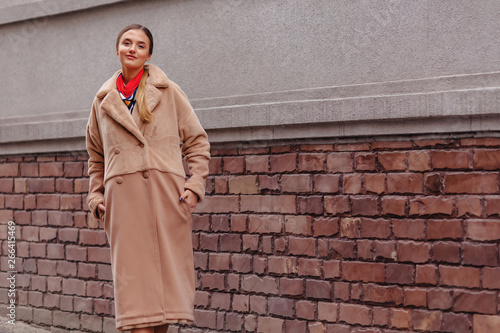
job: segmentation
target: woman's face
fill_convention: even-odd
[[[142,68],[146,61],[150,60],[151,56],[149,52],[150,41],[146,34],[141,30],[136,29],[132,29],[125,32],[121,37],[118,45],[117,54],[122,65],[124,67],[128,69],[133,69]]]

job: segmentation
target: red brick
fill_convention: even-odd
[[[482,266],[498,266],[498,249],[496,244],[482,244],[466,243],[462,243],[463,255],[463,262],[465,265]]]
[[[207,272],[207,274],[203,274],[201,278],[201,284],[203,289],[219,290],[221,291],[225,290],[224,279],[224,275],[219,273],[208,274]]]
[[[364,239],[362,240],[358,240],[357,243],[357,254],[359,259],[371,260],[373,255],[372,251],[373,247],[373,242],[370,240]]]
[[[443,313],[443,332],[470,332],[471,326],[471,321],[468,315],[464,314],[448,313]],[[479,331],[474,330],[475,333]]]
[[[500,149],[477,149],[474,153],[474,165],[475,169],[492,170],[500,170]]]
[[[411,173],[395,173],[387,175],[387,183],[388,193],[423,193],[423,178],[421,174]]]
[[[81,162],[67,162],[65,163],[64,164],[64,177],[71,178],[83,177],[83,163]]]
[[[454,301],[453,310],[456,312],[469,312],[485,314],[497,314],[497,297],[495,292],[491,291],[482,291],[478,292],[470,291],[459,291],[454,293],[455,298]]]
[[[57,274],[61,276],[68,277],[76,277],[77,275],[77,264],[73,262],[63,261],[59,261],[57,264]]]
[[[418,307],[426,307],[427,305],[427,293],[425,288],[404,288],[404,306],[407,307],[411,306]]]
[[[240,252],[241,250],[242,241],[241,236],[240,234],[222,234],[220,240],[220,247],[221,251],[236,252]]]
[[[414,309],[413,312],[413,330],[434,331],[441,331],[441,325],[443,313],[439,311],[430,311]]]
[[[87,193],[89,189],[89,179],[87,178],[83,178],[81,179],[74,179],[74,193]],[[70,193],[72,192],[67,192]]]
[[[105,245],[107,241],[106,235],[104,231],[105,230],[97,230],[81,229],[79,235],[79,244],[84,245]]]
[[[320,277],[322,273],[322,269],[321,269],[323,264],[322,260],[316,259],[309,259],[299,258],[298,263],[298,272],[299,276],[311,276]]]
[[[258,317],[258,324],[257,331],[260,332],[266,333],[283,332],[284,321],[283,319],[267,317]]]
[[[477,241],[491,241],[500,239],[500,220],[467,220],[467,227],[466,238]]]
[[[312,176],[305,174],[295,174],[291,175],[282,175],[281,180],[281,186],[283,193],[311,193],[313,185],[312,180]]]
[[[303,321],[295,320],[286,320],[285,323],[285,332],[306,332],[307,330],[307,322]],[[255,331],[253,330],[248,330],[251,331]]]
[[[194,212],[197,213],[222,213],[239,212],[239,203],[238,196],[208,196],[201,202],[197,205]]]
[[[296,214],[296,203],[295,196],[289,195],[274,196],[272,195],[255,195],[251,196],[247,195],[241,195],[241,211],[244,212],[250,211],[251,212],[276,213],[292,214]]]
[[[463,236],[463,231],[462,222],[459,220],[428,220],[428,229],[427,231],[429,239],[445,239],[449,238],[454,239],[461,239]]]
[[[39,241],[39,232],[40,228],[39,227],[31,226],[23,226],[21,229],[21,239],[23,240],[37,242]]]
[[[338,305],[337,303],[325,302],[318,302],[318,320],[323,321],[332,322],[336,322],[337,320]]]
[[[350,290],[349,283],[345,282],[334,282],[334,294],[335,300],[339,300],[346,301],[350,299]]]
[[[339,144],[334,146],[334,150],[337,151],[367,151],[371,149],[371,143],[365,143],[367,142],[363,143]]]
[[[361,234],[363,238],[384,238],[384,239],[389,237],[391,232],[390,228],[390,224],[389,220],[381,219],[377,219],[361,218]]]
[[[480,272],[479,268],[465,267],[441,266],[439,268],[440,281],[441,285],[471,288],[478,288],[480,285]]]
[[[473,194],[486,193],[497,194],[499,190],[497,181],[499,176],[495,173],[453,173],[455,174],[447,173],[444,178],[444,187],[446,193],[458,193]]]
[[[71,245],[66,245],[66,258],[67,260],[76,261],[86,261],[87,259],[87,247],[82,247]]]
[[[408,155],[408,162],[409,170],[412,171],[425,171],[430,170],[430,163],[431,161],[429,152],[425,151],[411,151]]]
[[[314,230],[313,234],[315,237],[322,236],[332,236],[338,233],[339,231],[339,219],[337,218],[325,218],[321,217],[319,218],[315,218],[313,221],[313,230]]]
[[[232,214],[230,220],[231,227],[231,231],[236,232],[243,232],[247,231],[247,226],[246,228],[247,222],[247,215],[240,215]]]
[[[0,193],[13,193],[14,191],[14,180],[12,179],[0,179]],[[16,191],[16,192],[20,193],[17,191]]]
[[[276,155],[272,155],[270,156],[270,160],[271,172],[274,173],[291,172],[296,170],[297,166],[297,153],[292,153],[290,154]]]
[[[246,292],[253,292],[266,294],[277,295],[278,293],[278,285],[276,279],[271,277],[265,277],[261,278],[255,275],[245,275],[242,280],[241,289]]]
[[[245,157],[246,164],[246,168],[247,172],[254,173],[265,173],[269,172],[270,166],[270,162],[269,155],[251,155]]]
[[[223,157],[223,168],[225,173],[235,174],[242,173],[243,173],[244,169],[244,158],[245,157],[241,156],[232,157]]]
[[[193,222],[193,230],[196,231],[209,231],[210,224],[209,223],[209,216],[207,215],[199,215],[195,214],[192,216]]]
[[[268,265],[269,273],[280,274],[296,274],[298,271],[297,258],[293,257],[285,257],[269,256],[268,259]]]
[[[244,295],[234,294],[233,297],[232,303],[232,307],[233,311],[242,312],[249,312],[249,295]]]
[[[281,233],[283,229],[284,221],[284,217],[280,215],[250,215],[249,218],[248,231],[251,233],[259,233],[263,234],[274,233]]]
[[[330,241],[330,246],[332,254],[333,259],[348,258],[355,258],[355,249],[356,243],[351,240],[333,239],[331,240]]]
[[[412,310],[402,309],[393,308],[390,312],[390,325],[388,325],[392,328],[399,329],[407,329],[407,330],[411,329],[412,317]]]
[[[330,282],[326,281],[318,280],[306,280],[305,288],[306,288],[305,294],[306,298],[323,299],[331,299],[331,294],[332,290]]]
[[[421,284],[425,284],[436,285],[438,281],[438,273],[436,266],[432,265],[417,265],[416,268],[416,283]]]
[[[495,332],[500,326],[500,316],[498,315],[486,315],[474,314],[473,317],[473,332],[476,333],[488,333]]]
[[[426,173],[424,176],[424,184],[426,191],[430,194],[441,194],[444,190],[443,188],[442,175],[441,175],[437,173]]]
[[[457,201],[458,217],[466,216],[470,216],[479,217],[482,215],[482,210],[481,197],[473,196],[468,196],[464,197],[458,197]]]
[[[426,197],[417,197],[414,199],[410,199],[410,204],[409,215],[420,215],[422,216],[427,215],[433,215],[437,214],[450,215],[453,213],[453,199],[441,196],[428,196]]]
[[[214,177],[214,190],[216,194],[227,194],[229,190],[228,187],[228,181],[229,177],[225,176],[220,176],[222,177]]]
[[[453,300],[452,299],[452,294],[451,290],[441,289],[435,288],[433,289],[429,289],[427,293],[428,305],[428,309],[437,309],[446,310],[451,308]]]
[[[375,150],[380,150],[399,149],[408,149],[412,147],[412,142],[408,141],[376,141],[372,142],[372,149]]]
[[[395,238],[406,238],[413,239],[417,240],[425,238],[425,231],[426,225],[425,220],[416,219],[414,220],[406,219],[398,220],[394,219],[392,222],[392,228]]]
[[[373,196],[351,196],[352,210],[352,215],[371,216],[379,215],[378,201],[377,197]]]
[[[286,215],[285,218],[285,232],[287,233],[307,236],[311,235],[311,217],[302,215]]]
[[[486,197],[485,200],[486,212],[487,216],[491,216],[493,215],[500,216],[500,197]]]
[[[299,154],[298,159],[299,172],[300,171],[322,171],[324,168],[327,157],[327,155],[322,153],[318,153],[314,154]]]
[[[486,146],[484,147],[495,146],[499,146],[500,144],[500,139],[498,138],[487,137],[483,138],[469,138],[461,139],[460,142],[462,146],[472,146],[481,147]]]
[[[468,150],[466,151],[435,151],[431,153],[431,161],[433,169],[469,169],[469,159],[471,154]]]
[[[87,248],[88,254],[88,261],[91,262],[107,263],[109,264],[111,263],[110,254],[110,249],[107,247],[89,247]],[[80,251],[81,249],[81,257],[78,259],[82,259],[85,252],[84,253],[85,248],[79,248]],[[80,261],[84,261],[86,260],[82,260]]]
[[[316,240],[313,238],[307,238],[289,237],[289,253],[293,255],[298,255],[315,256],[316,252]]]
[[[365,326],[371,325],[372,319],[372,312],[370,308],[366,306],[354,304],[350,304],[340,303],[340,313],[339,320],[347,323],[348,324],[359,324]]]
[[[280,290],[282,295],[293,296],[299,296],[303,295],[304,291],[304,280],[300,279],[281,278],[280,281]]]
[[[384,264],[378,263],[354,262],[349,262],[347,261],[342,263],[342,278],[349,281],[377,282],[385,282],[385,269]]]
[[[354,171],[352,158],[351,153],[329,153],[327,156],[327,168],[328,172],[334,172],[332,173],[343,172],[352,172]]]
[[[337,193],[339,190],[340,176],[338,175],[331,175],[327,174],[329,175],[315,175],[314,178],[314,190],[315,192],[324,193]]]
[[[96,275],[96,266],[97,265],[93,264],[80,263],[82,262],[78,263],[78,277],[84,279],[94,279]]]
[[[227,293],[214,292],[210,295],[212,295],[211,300],[211,307],[214,309],[225,310],[229,310],[231,301],[231,295]]]
[[[404,262],[423,263],[427,262],[430,258],[430,244],[428,243],[409,241],[398,241],[398,260]]]
[[[229,217],[225,215],[212,215],[212,219],[211,230],[215,232],[228,232],[229,230]]]
[[[444,242],[439,242],[434,244],[432,248],[434,260],[438,262],[459,263],[460,259],[460,245],[456,243]]]
[[[415,269],[413,265],[394,263],[388,263],[386,266],[386,283],[403,284],[410,285],[414,283]]]
[[[382,167],[386,171],[402,171],[406,169],[407,160],[407,156],[405,152],[379,152],[378,155],[378,161]]]
[[[5,195],[4,198],[4,204],[5,208],[10,209],[23,209],[23,205],[24,203],[23,199],[23,195]]]
[[[277,175],[273,176],[259,175],[258,177],[259,181],[259,185],[260,191],[266,191],[264,190],[274,191],[278,191],[280,188],[278,182],[279,176]]]
[[[309,214],[322,215],[324,211],[323,200],[322,196],[308,196],[306,197],[297,197],[298,213],[301,214]]]
[[[50,162],[48,163],[40,163],[39,166],[39,176],[42,177],[62,177],[63,175],[63,163],[59,162]]]
[[[1,177],[17,177],[19,172],[19,163],[7,163],[4,162],[0,163],[0,173]],[[22,174],[22,176],[26,176],[24,175]]]
[[[267,314],[267,298],[262,296],[250,295],[250,308],[251,312],[254,312],[260,314]]]
[[[259,193],[257,181],[257,176],[230,176],[228,183],[229,189],[229,193],[234,194],[255,194]]]
[[[60,209],[63,210],[81,210],[82,206],[82,197],[79,195],[61,195],[60,200]]]
[[[329,261],[324,261],[323,265],[324,277],[326,279],[335,278],[340,277],[340,261],[338,260],[327,260]]]
[[[354,156],[355,167],[357,171],[371,171],[375,170],[376,166],[376,155],[372,153],[355,153]]]
[[[198,327],[215,329],[216,327],[216,311],[214,310],[207,310],[195,309],[194,312],[195,321],[196,321]]]
[[[483,269],[483,277],[482,284],[484,288],[491,289],[500,289],[500,268],[496,267],[486,267],[484,268]]]
[[[269,314],[274,315],[290,318],[294,316],[294,304],[293,300],[284,298],[281,298],[269,297],[268,302],[268,310]]]
[[[225,328],[230,331],[242,331],[242,328],[245,321],[244,316],[240,314],[232,313],[227,313],[225,319],[226,323],[225,324]]]
[[[362,175],[360,174],[347,174],[343,176],[343,193],[346,194],[360,194],[362,190]]]
[[[401,305],[403,302],[403,288],[396,286],[383,286],[372,284],[363,285],[363,301],[368,302],[397,305]]]
[[[348,198],[348,196],[325,196],[324,199],[325,212],[328,214],[332,214],[334,215],[348,213],[350,212],[350,206]]]
[[[370,174],[366,173],[368,174],[364,174],[365,184],[365,188],[368,193],[382,194],[386,192],[385,187],[386,179],[386,175],[384,174]]]
[[[210,270],[219,271],[228,271],[230,266],[230,254],[228,253],[210,253],[209,256],[209,268]]]
[[[252,235],[244,234],[242,237],[243,247],[243,251],[249,251],[247,250],[253,251],[257,251],[259,246],[259,235]]]
[[[64,259],[65,255],[64,254],[64,245],[62,244],[47,244],[47,258],[50,259]]]

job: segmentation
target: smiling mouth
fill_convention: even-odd
[[[131,55],[130,55],[125,56],[129,59],[136,59],[136,57]]]

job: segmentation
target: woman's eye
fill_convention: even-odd
[[[140,45],[139,48],[143,49],[145,47],[142,45]]]

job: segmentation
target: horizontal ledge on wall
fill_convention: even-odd
[[[257,142],[281,140],[300,140],[324,138],[342,138],[366,136],[387,136],[411,134],[496,132],[500,129],[500,72],[400,82],[389,82],[339,87],[328,87],[303,90],[197,100],[191,102],[212,143],[221,145],[242,142]],[[60,145],[68,150],[82,149],[89,112],[85,110],[7,118],[0,119],[0,154],[16,154],[16,147],[22,148],[24,153],[33,152],[53,151],[54,142],[67,140],[76,144],[75,149],[69,144]]]
[[[37,26],[43,23],[43,18],[49,16],[81,10],[119,2],[129,1],[131,0],[93,0],[77,1],[55,0],[13,0],[8,4],[0,8],[0,25],[21,21],[34,19]]]

